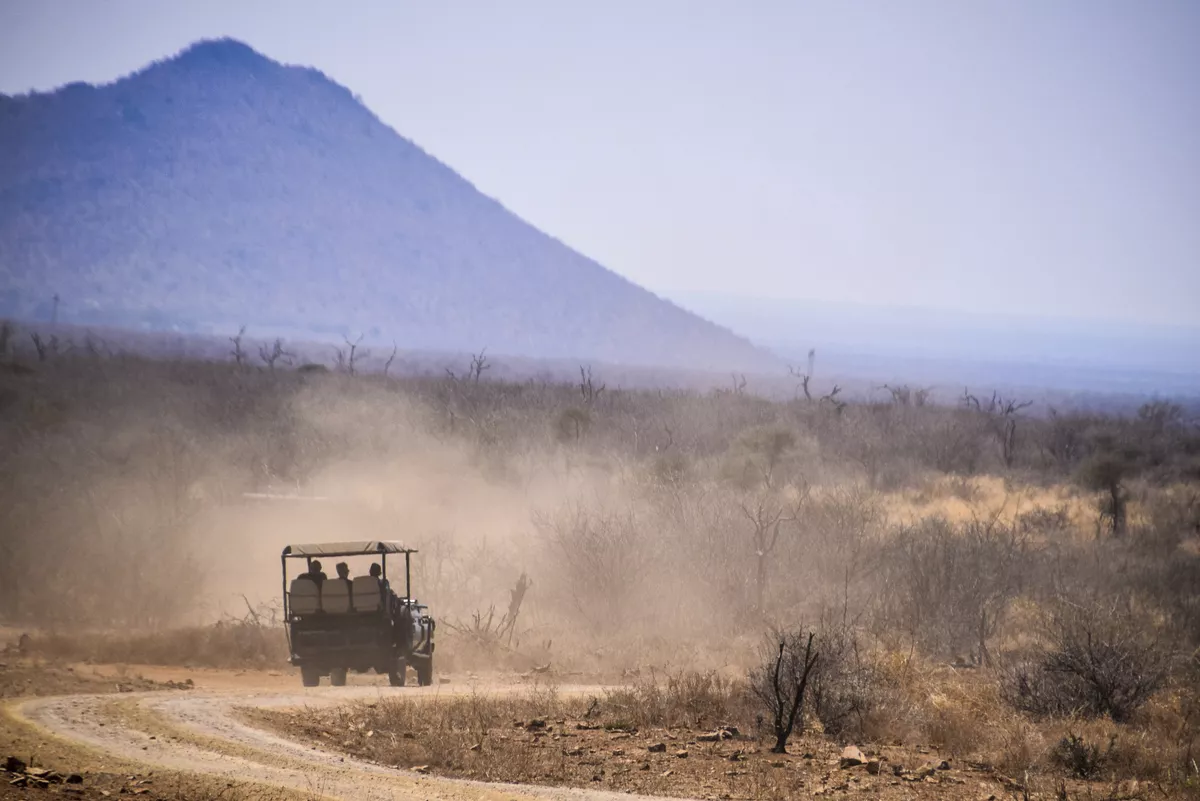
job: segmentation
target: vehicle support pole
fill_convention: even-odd
[[[411,553],[405,552],[406,574],[406,599],[411,600],[411,589],[410,566]]]

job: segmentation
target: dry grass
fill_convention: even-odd
[[[61,661],[118,664],[175,665],[191,667],[240,668],[278,668],[286,663],[288,655],[283,629],[236,621],[206,626],[182,628],[156,632],[105,632],[51,633],[33,638],[31,645],[33,653],[44,658]]]
[[[741,685],[708,673],[661,676],[594,695],[567,695],[546,684],[515,695],[472,694],[423,702],[398,698],[327,708],[246,713],[271,727],[377,763],[481,780],[603,788],[632,792],[705,797],[780,798],[843,787],[887,797],[917,790],[922,797],[958,798],[967,786],[991,785],[998,798],[1030,788],[1030,797],[1052,797],[1065,788],[1068,798],[1109,797],[1111,791],[1141,787],[1161,798],[1197,798],[1198,776],[1193,762],[1200,739],[1200,703],[1193,688],[1175,687],[1158,695],[1130,724],[1074,719],[1035,721],[1002,703],[994,677],[984,671],[941,669],[895,657],[884,660],[881,691],[888,704],[872,716],[860,748],[887,761],[880,776],[836,768],[842,743],[813,729],[794,737],[787,758],[769,754],[771,739]],[[1095,770],[1084,775],[1064,755],[1063,743],[1073,736],[1099,750]],[[892,773],[897,764],[908,771],[946,759],[953,768],[930,783],[910,783],[914,773]],[[705,743],[700,736],[725,725],[739,731],[735,739]],[[662,753],[648,751],[656,742],[666,745]]]

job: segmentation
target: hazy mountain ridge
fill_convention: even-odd
[[[0,314],[47,318],[52,295],[61,296],[60,319],[83,323],[136,323],[215,331],[245,323],[257,329],[309,334],[358,333],[417,349],[480,349],[522,355],[717,369],[778,369],[772,358],[738,336],[655,296],[530,226],[379,120],[347,90],[314,69],[282,66],[234,40],[200,43],[104,87],[73,83],[52,93],[0,98]]]

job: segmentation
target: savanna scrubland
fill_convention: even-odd
[[[1037,407],[970,388],[956,405],[932,405],[921,391],[893,387],[886,402],[842,402],[839,397],[769,401],[738,386],[716,392],[622,391],[583,370],[577,383],[489,381],[485,371],[435,377],[394,377],[247,359],[245,363],[153,360],[80,347],[38,360],[7,344],[0,395],[0,621],[36,633],[32,644],[47,658],[280,667],[286,657],[277,628],[280,547],[291,541],[385,538],[415,546],[414,589],[440,619],[439,670],[531,669],[623,675],[635,692],[661,700],[660,682],[693,688],[680,703],[708,705],[707,723],[728,722],[772,740],[769,711],[748,691],[771,663],[777,635],[811,635],[818,655],[795,735],[833,743],[920,743],[1018,775],[1110,782],[1147,782],[1171,794],[1197,792],[1200,743],[1200,429],[1177,404],[1153,400],[1126,417]],[[263,500],[254,493],[300,495],[301,499]]]

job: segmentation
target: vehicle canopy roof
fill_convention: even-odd
[[[283,548],[282,557],[311,557],[315,556],[330,557],[353,556],[357,555],[400,554],[416,553],[416,549],[409,549],[394,541],[346,541],[322,543],[289,545]]]

